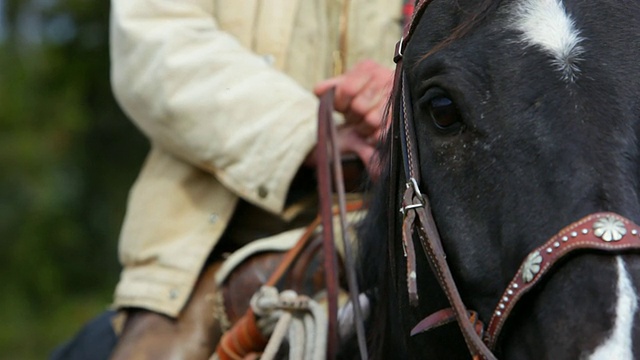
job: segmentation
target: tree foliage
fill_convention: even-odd
[[[54,344],[69,336],[95,311],[108,305],[119,271],[116,250],[118,233],[124,213],[127,192],[146,153],[148,144],[119,109],[111,93],[109,82],[108,26],[109,2],[80,0],[4,0],[7,36],[0,45],[0,250],[1,275],[0,318],[6,319],[0,329],[0,358],[43,358]],[[75,303],[96,304],[92,307],[68,305]],[[81,309],[82,315],[72,312]],[[63,308],[70,314],[60,313]]]

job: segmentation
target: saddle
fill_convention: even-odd
[[[216,286],[219,290],[216,295],[215,317],[224,335],[218,348],[219,359],[228,359],[245,358],[251,354],[262,353],[267,344],[267,340],[259,329],[251,325],[248,329],[246,323],[256,321],[251,306],[252,299],[266,285],[283,292],[295,292],[297,297],[304,297],[326,306],[326,271],[324,265],[325,258],[323,248],[322,227],[318,216],[303,232],[296,230],[271,238],[256,241],[248,244],[228,256],[216,274]],[[347,300],[346,291],[348,287],[345,273],[344,256],[341,252],[338,257],[338,295],[343,305]],[[354,199],[347,203],[349,223],[355,223],[364,213],[362,199]],[[343,240],[340,234],[333,234],[339,250]],[[352,225],[348,230],[353,234],[355,230]],[[229,357],[220,356],[225,351]]]

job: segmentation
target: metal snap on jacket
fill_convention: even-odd
[[[209,223],[214,224],[218,221],[219,217],[217,214],[213,213],[209,215]]]
[[[175,300],[175,299],[179,297],[178,296],[179,294],[177,289],[171,289],[169,295],[170,299]]]
[[[262,185],[258,187],[257,192],[259,197],[264,199],[265,198],[268,196],[269,192],[267,188],[263,185]]]

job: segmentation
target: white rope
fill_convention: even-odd
[[[316,322],[314,318],[310,313],[306,313],[303,317],[305,340],[306,347],[305,348],[305,355],[304,359],[313,359],[313,355],[317,345],[315,339],[316,334],[315,327]]]
[[[291,312],[282,312],[267,345],[260,359],[266,360],[270,360],[274,359],[287,333],[287,329],[292,318]]]
[[[352,301],[350,300],[338,310],[338,326],[339,336],[342,342],[343,341],[351,337],[354,333],[356,328],[354,307]],[[370,303],[369,299],[365,293],[360,293],[358,297],[359,306],[362,312],[363,319],[368,319],[370,312]]]
[[[313,317],[314,317],[315,323],[314,350],[315,348],[313,360],[325,360],[326,356],[327,336],[328,329],[327,316],[324,308],[316,302],[311,302],[309,308]]]
[[[288,334],[289,348],[289,359],[304,359],[304,355],[306,351],[307,344],[305,331],[303,319],[298,316],[294,316],[291,321]]]
[[[289,359],[317,360],[324,360],[326,355],[327,333],[327,318],[324,307],[308,297],[303,295],[299,295],[290,289],[279,293],[276,288],[263,286],[252,298],[250,303],[253,311],[259,318],[257,323],[262,333],[271,337],[260,359],[273,360],[285,339],[289,345]]]

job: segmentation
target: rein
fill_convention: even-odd
[[[502,295],[486,328],[475,312],[467,309],[458,290],[445,254],[439,232],[432,213],[427,195],[420,190],[421,184],[416,136],[409,89],[403,67],[403,54],[424,12],[432,0],[418,0],[412,18],[405,28],[403,36],[397,44],[394,59],[396,66],[394,81],[394,95],[399,99],[394,105],[399,117],[392,123],[390,147],[393,155],[400,150],[404,171],[405,185],[400,212],[402,216],[402,245],[406,263],[407,292],[411,306],[419,305],[414,240],[416,233],[428,261],[451,307],[439,311],[428,316],[417,324],[411,332],[412,336],[453,321],[458,324],[470,353],[474,359],[496,359],[494,351],[502,328],[512,310],[523,295],[539,282],[562,257],[577,250],[586,249],[604,251],[608,253],[619,253],[630,250],[640,250],[639,226],[622,216],[612,213],[598,213],[590,215],[566,227],[540,247],[529,253]],[[391,155],[392,171],[396,157]],[[392,266],[394,263],[394,254],[389,254]]]
[[[361,359],[368,360],[364,326],[364,319],[358,298],[359,292],[355,271],[355,264],[347,231],[345,193],[342,168],[337,139],[337,131],[333,115],[334,89],[331,89],[320,98],[318,121],[318,156],[317,167],[318,187],[320,199],[320,212],[322,220],[322,228],[328,302],[328,311],[329,327],[327,349],[327,359],[334,359],[337,351],[338,343],[337,315],[338,283],[337,275],[338,271],[333,226],[332,197],[334,193],[331,182],[331,165],[333,165],[333,176],[338,203],[340,225],[344,254],[345,269],[349,292],[349,297],[354,309],[354,320]]]

